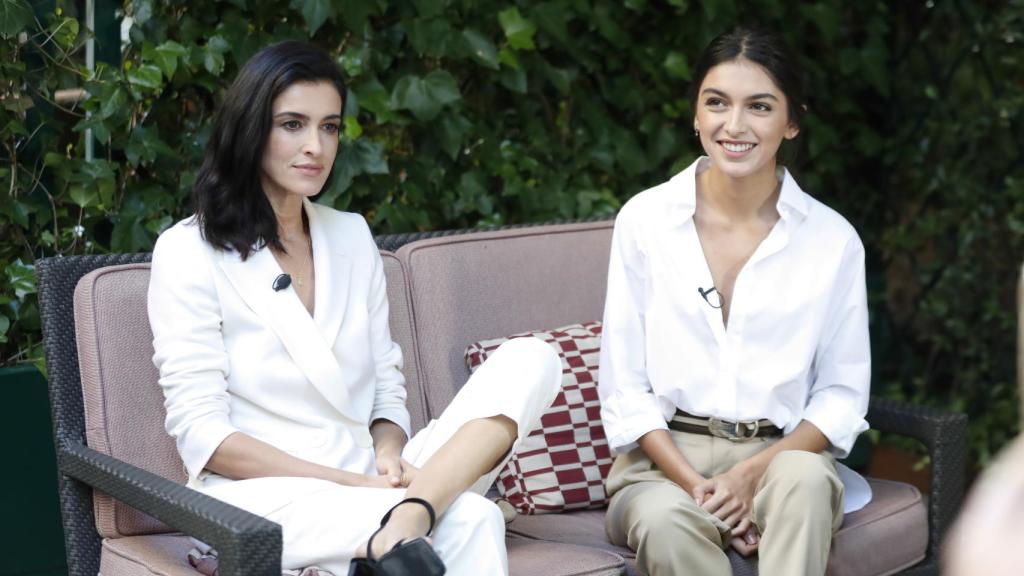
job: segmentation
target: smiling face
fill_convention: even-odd
[[[793,139],[800,129],[789,119],[787,98],[762,66],[741,58],[714,66],[708,72],[700,85],[694,128],[699,130],[701,143],[713,166],[729,177],[740,178],[774,172],[777,152],[783,139]]]
[[[272,104],[272,124],[261,163],[260,181],[264,191],[273,204],[284,202],[291,196],[310,197],[320,193],[329,174],[337,151],[342,102],[340,94],[331,82],[296,82],[280,93]]]

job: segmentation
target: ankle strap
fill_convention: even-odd
[[[388,522],[394,510],[403,504],[410,503],[414,503],[419,504],[426,508],[429,516],[429,527],[426,536],[430,535],[436,523],[436,514],[432,505],[427,501],[423,499],[414,497],[404,499],[392,507],[384,516],[381,521],[380,526],[370,537],[367,543],[367,558],[373,561],[374,557],[372,549],[373,540]]]
[[[426,508],[429,516],[429,527],[426,535],[429,536],[433,530],[436,522],[436,515],[433,506],[427,501],[421,498],[415,497],[410,497],[402,500],[391,508],[382,519],[381,526],[384,526],[388,521],[393,511],[398,507],[407,503],[414,503],[419,504]]]

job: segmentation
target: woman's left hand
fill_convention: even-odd
[[[738,464],[725,473],[713,477],[697,485],[694,489],[694,499],[705,510],[720,519],[731,528],[737,528],[741,522],[749,518],[753,510],[753,498],[759,475],[753,473],[748,468]]]
[[[388,478],[391,486],[396,488],[409,486],[418,471],[416,467],[411,464],[397,455],[378,455],[376,461],[377,470],[380,475]]]

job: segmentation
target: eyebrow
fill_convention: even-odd
[[[307,115],[297,112],[288,111],[284,111],[276,114],[274,116],[275,119],[283,117],[292,117],[305,120],[310,119]],[[324,120],[336,120],[341,118],[341,114],[332,114],[325,117],[324,116]]]
[[[750,96],[746,99],[749,101],[763,99],[769,99],[779,101],[779,100],[776,96],[770,93],[759,93]],[[709,92],[722,97],[728,98],[728,95],[724,92],[720,90],[713,88],[707,88],[702,91],[702,94]]]

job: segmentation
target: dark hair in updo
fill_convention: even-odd
[[[801,70],[796,58],[782,38],[771,32],[758,28],[739,26],[729,30],[715,38],[702,53],[697,62],[690,88],[691,107],[695,112],[698,108],[700,86],[711,68],[723,63],[734,61],[742,58],[757,64],[766,70],[787,99],[789,120],[799,126],[806,111],[806,104]]]
[[[278,235],[276,215],[260,184],[261,163],[272,126],[273,102],[280,94],[295,83],[330,81],[344,101],[345,88],[337,65],[324,50],[305,42],[285,41],[268,46],[256,53],[242,68],[227,92],[220,108],[193,191],[195,213],[205,240],[219,249],[237,251],[244,261],[253,251],[268,245],[284,252]]]

